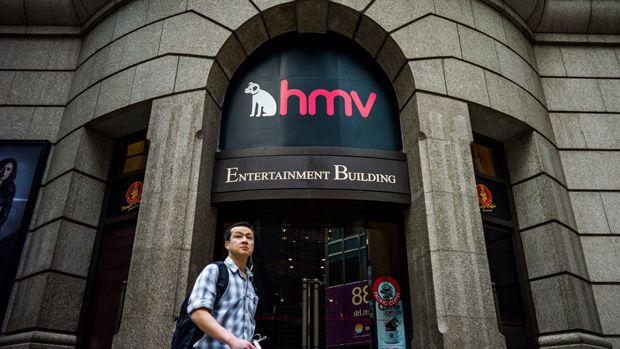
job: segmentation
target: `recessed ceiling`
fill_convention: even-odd
[[[533,32],[538,33],[608,34],[620,34],[620,0],[481,0],[495,7],[508,7],[521,17]],[[106,5],[110,6],[119,6],[127,0],[5,0],[0,2],[0,25],[53,26],[81,26]]]

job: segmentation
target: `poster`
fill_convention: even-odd
[[[34,205],[50,147],[49,142],[45,141],[0,141],[0,284],[0,321],[4,318],[6,310],[26,235],[29,227]]]
[[[369,344],[371,339],[370,321],[369,314],[368,284],[367,280],[364,280],[342,285],[327,287],[327,309],[326,313],[327,319],[327,347],[331,348],[357,344]]]
[[[406,349],[406,337],[404,323],[404,315],[403,302],[401,298],[400,287],[396,280],[388,276],[381,276],[374,281],[372,290],[375,301],[377,324],[377,340],[379,349]]]

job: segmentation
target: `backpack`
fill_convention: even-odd
[[[202,338],[204,334],[193,322],[190,315],[187,312],[187,308],[189,300],[189,294],[182,304],[180,311],[179,316],[175,317],[176,323],[176,328],[172,340],[171,349],[188,349],[193,348],[193,345]],[[216,296],[214,302],[214,306],[218,303],[228,286],[229,276],[228,270],[223,261],[218,261],[214,263],[218,266],[218,279],[216,285]]]

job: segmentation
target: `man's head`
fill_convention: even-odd
[[[229,255],[248,258],[252,255],[254,248],[255,240],[254,242],[255,235],[253,226],[247,222],[240,222],[232,224],[228,227],[224,234],[225,248],[229,251]]]

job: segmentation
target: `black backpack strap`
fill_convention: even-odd
[[[171,349],[187,349],[192,348],[194,344],[200,340],[204,335],[202,331],[192,322],[191,317],[187,312],[187,307],[189,302],[190,292],[181,306],[179,317],[176,317],[176,328],[172,340]],[[229,278],[228,268],[223,262],[219,261],[214,263],[218,266],[218,277],[216,285],[216,297],[214,303],[214,308],[227,289]]]
[[[180,312],[178,317],[175,316],[175,321],[188,316],[187,309],[191,292],[187,295],[183,302],[181,306]]]
[[[223,261],[218,261],[214,263],[218,266],[218,277],[216,285],[216,297],[214,301],[214,307],[219,301],[225,292],[227,288],[229,280],[229,273],[227,267]]]

